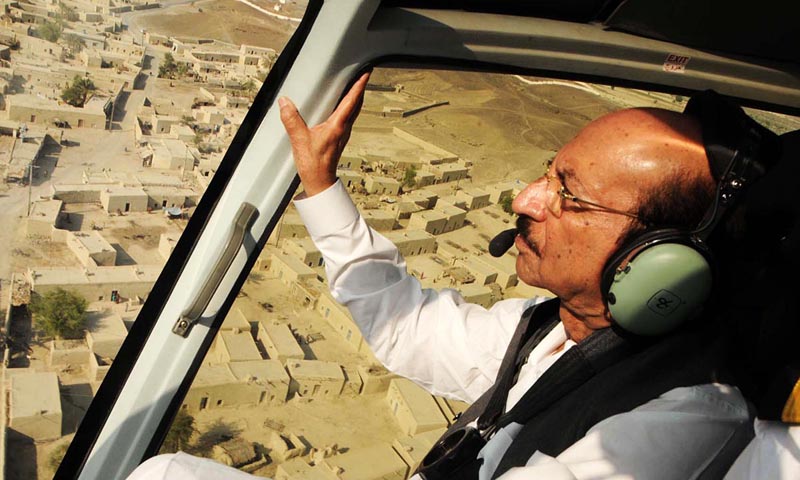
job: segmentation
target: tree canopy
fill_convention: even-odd
[[[87,100],[91,92],[97,88],[89,78],[76,75],[73,80],[72,84],[63,90],[61,97],[66,103],[76,107],[83,107]]]
[[[83,38],[75,34],[68,34],[64,36],[65,44],[73,55],[80,52],[86,44]]]
[[[191,438],[195,430],[195,420],[190,414],[183,409],[179,409],[175,418],[161,446],[160,453],[174,453],[182,450],[186,451],[190,443]]]
[[[167,52],[159,66],[158,77],[161,78],[167,78],[172,79],[186,76],[189,72],[189,64],[182,62],[176,62],[173,55],[171,53]]]
[[[53,42],[57,42],[61,35],[63,31],[63,26],[61,22],[53,22],[47,21],[39,27],[38,26],[37,32],[40,37],[48,41]]]
[[[79,338],[84,334],[86,327],[86,309],[88,301],[77,293],[58,288],[41,295],[34,295],[29,307],[34,319],[35,324],[48,335],[60,338]]]
[[[512,209],[512,205],[514,198],[513,196],[509,195],[508,195],[501,198],[499,203],[501,207],[506,213],[511,214],[513,213]]]
[[[402,181],[402,185],[406,187],[413,188],[416,183],[416,178],[417,170],[413,165],[409,165],[405,171],[404,176]]]

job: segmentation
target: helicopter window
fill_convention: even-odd
[[[528,298],[549,293],[520,283],[516,278],[514,249],[497,259],[487,253],[488,239],[514,224],[509,202],[530,182],[542,175],[554,153],[592,119],[622,107],[647,106],[682,111],[686,99],[677,95],[526,76],[427,69],[377,68],[372,73],[361,112],[339,166],[338,175],[369,225],[393,241],[405,257],[409,271],[426,288],[456,288],[467,301],[488,307],[499,300],[513,297]],[[390,374],[375,359],[346,309],[329,294],[322,257],[291,204],[273,231],[210,348],[166,438],[182,436],[181,449],[200,456],[214,456],[217,446],[233,440],[244,441],[260,454],[240,469],[275,479],[317,465],[339,465],[351,458],[382,454],[398,475],[407,475],[465,404],[430,395],[413,383]],[[776,128],[797,129],[798,119],[762,113]],[[174,452],[176,443],[162,445],[162,452]]]

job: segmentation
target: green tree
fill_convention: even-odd
[[[248,79],[246,82],[241,85],[242,90],[249,98],[253,98],[256,92],[257,91],[255,82],[251,79]]]
[[[512,205],[514,198],[512,195],[507,195],[502,198],[499,203],[501,207],[506,213],[511,214],[512,214]]]
[[[75,34],[69,33],[64,36],[64,41],[66,45],[72,53],[78,53],[83,50],[86,45],[85,40],[81,37]]]
[[[97,88],[89,78],[76,75],[73,80],[72,84],[63,90],[61,97],[66,103],[76,107],[83,107],[87,100],[91,92]]]
[[[77,12],[72,8],[68,6],[62,2],[59,2],[60,17],[67,19],[66,20],[74,22],[79,20],[79,16]]]
[[[61,444],[54,448],[48,457],[48,465],[53,473],[56,471],[64,457],[69,446],[69,442]]]
[[[221,419],[217,419],[212,423],[205,427],[205,431],[198,431],[198,435],[192,453],[199,456],[210,457],[215,445],[240,437],[242,430],[236,426],[234,422],[227,422]]]
[[[86,46],[84,39],[77,35],[73,34],[66,34],[64,38],[66,45],[70,51],[73,55],[79,53]]]
[[[88,301],[77,293],[58,288],[42,295],[34,295],[29,306],[36,325],[48,335],[60,338],[79,338],[84,334],[86,327],[86,318],[85,313]]]
[[[186,63],[178,63],[176,69],[175,73],[176,73],[178,77],[182,77],[186,76],[189,72],[189,65]]]
[[[164,57],[163,61],[160,63],[158,77],[161,78],[174,78],[175,74],[177,71],[178,66],[173,57],[171,53],[167,52]]]
[[[413,188],[416,184],[416,176],[417,172],[416,168],[412,165],[411,165],[406,168],[402,182],[403,186],[406,187]]]
[[[39,27],[37,31],[39,36],[44,39],[51,42],[57,42],[61,36],[63,32],[63,26],[61,22],[53,22],[47,21]]]
[[[195,431],[195,421],[193,417],[183,409],[180,409],[177,414],[161,446],[160,453],[174,453],[180,451],[185,451],[189,446],[191,438]]]

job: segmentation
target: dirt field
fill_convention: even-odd
[[[137,25],[149,32],[172,36],[183,36],[215,39],[236,44],[244,44],[272,48],[280,52],[298,24],[271,18],[236,0],[213,0],[193,2],[189,4],[156,10],[137,16]]]
[[[385,84],[401,84],[406,92],[421,95],[435,101],[448,101],[449,105],[434,108],[406,118],[395,120],[394,124],[475,164],[471,172],[474,182],[479,183],[518,178],[526,181],[539,176],[546,161],[552,157],[557,149],[576,134],[583,126],[596,116],[617,109],[616,105],[595,95],[575,89],[545,85],[535,87],[524,84],[512,76],[438,71],[413,71],[378,69],[373,73],[373,82]],[[359,124],[387,123],[386,119],[364,116],[359,118]]]

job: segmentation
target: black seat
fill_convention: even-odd
[[[738,386],[755,407],[758,420],[785,422],[787,431],[778,433],[788,438],[789,425],[800,425],[800,351],[797,341],[800,336],[800,281],[798,275],[800,264],[800,130],[781,135],[782,153],[777,164],[747,192],[741,208],[726,223],[725,239],[720,249],[720,277],[722,284],[716,302],[717,308],[716,327],[730,339],[730,364]],[[795,452],[800,452],[800,445],[795,445]],[[800,459],[796,467],[800,473]]]

